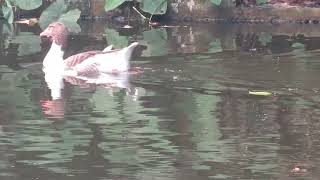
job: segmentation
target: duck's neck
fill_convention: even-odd
[[[62,50],[62,46],[57,44],[54,42],[53,42],[50,49],[44,59],[43,64],[43,68],[44,72],[54,71],[56,72],[59,70],[63,70],[64,68],[64,64],[63,59],[64,51]]]

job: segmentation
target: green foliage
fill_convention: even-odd
[[[105,32],[106,34],[106,39],[109,45],[113,45],[114,48],[122,48],[128,46],[129,42],[129,38],[126,36],[120,36],[118,32],[116,30],[112,29],[106,28]]]
[[[8,0],[5,0],[5,3],[1,6],[1,10],[4,18],[10,23],[12,23],[14,19],[14,15],[11,4],[10,3]]]
[[[105,5],[105,10],[108,11],[112,10],[116,8],[128,0],[106,0]]]
[[[156,14],[165,14],[167,10],[167,6],[168,0],[135,0],[140,3],[139,4],[140,9],[143,11],[153,15]],[[105,6],[105,10],[108,11],[112,10],[116,8],[125,2],[129,1],[131,0],[106,0]]]
[[[77,23],[78,18],[79,19],[81,11],[77,9],[68,11],[67,10],[67,6],[64,0],[57,0],[57,1],[51,4],[48,8],[43,11],[41,15],[39,20],[39,24],[42,29],[46,28],[50,23],[55,22],[61,22],[65,24],[70,32],[80,32],[80,27]]]
[[[211,0],[209,1],[218,6],[220,5],[222,0]]]
[[[7,51],[7,47],[8,49],[11,44],[14,44],[16,48],[17,46],[18,48],[18,56],[22,56],[31,55],[37,53],[41,51],[41,41],[40,36],[31,32],[21,32],[21,30],[16,29],[14,25],[7,23],[3,22],[0,26],[0,35],[1,39],[0,40],[0,46],[2,49],[2,51]]]
[[[13,4],[21,9],[26,10],[32,10],[37,8],[41,6],[42,4],[42,0],[10,0],[12,3]]]
[[[152,15],[161,15],[166,13],[168,5],[169,0],[105,0],[105,4],[104,8],[106,12],[114,9],[126,2],[134,2],[139,3],[139,7],[142,12],[148,13]],[[14,17],[13,6],[17,7],[24,10],[32,10],[38,8],[42,5],[42,0],[4,0],[0,7],[0,13],[9,23],[13,23]],[[58,20],[61,15],[66,12],[67,6],[66,8],[65,0],[58,0],[53,2],[50,6],[44,13],[42,20],[42,27],[49,22],[53,20]],[[69,19],[76,19],[80,11],[75,11],[71,13],[72,17],[67,20],[68,23],[74,21]],[[207,0],[218,6],[221,4],[222,0]],[[74,31],[79,31],[79,27],[73,23],[70,28]],[[256,0],[257,4],[261,5],[267,3],[267,0]],[[49,17],[49,19],[45,18]]]
[[[2,15],[9,23],[13,23],[14,17],[14,13],[12,5],[13,5],[21,9],[26,10],[30,10],[35,9],[41,6],[42,4],[42,0],[5,0],[2,4],[0,10],[1,10],[0,14],[2,14]]]
[[[65,0],[57,0],[51,4],[48,8],[43,11],[40,17],[39,23],[42,29],[45,28],[51,23],[55,21],[58,21],[63,23],[68,27],[69,31],[74,32],[79,32],[80,30],[80,26],[76,23],[80,16],[81,11],[77,9],[73,10],[67,11],[67,6],[65,2]],[[10,23],[13,23],[14,18],[13,5],[20,8],[20,9],[29,10],[35,9],[41,6],[42,4],[42,0],[5,0],[5,1],[1,6],[1,10],[0,14]]]
[[[148,47],[142,52],[142,56],[159,56],[167,54],[167,43],[168,37],[166,29],[153,29],[146,31],[142,32],[142,38],[143,39],[139,40],[139,44]],[[116,30],[112,29],[106,28],[105,33],[108,44],[110,45],[112,44],[114,48],[122,48],[128,46],[129,42],[129,37],[120,35]]]
[[[14,37],[11,43],[19,44],[18,52],[18,56],[21,56],[30,55],[41,51],[41,48],[40,43],[41,45],[41,40],[39,36],[29,32],[21,32],[18,36]]]
[[[151,29],[151,30],[143,32],[143,40],[140,42],[139,43],[148,47],[147,49],[143,51],[143,56],[161,56],[166,54],[167,52],[167,43],[168,37],[166,29]]]
[[[257,4],[260,5],[265,4],[269,1],[267,0],[256,0]]]
[[[72,32],[77,33],[81,31],[81,29],[77,22],[80,17],[81,11],[77,9],[73,9],[75,10],[71,10],[66,13],[62,14],[58,20],[57,21],[64,23],[71,33]]]
[[[140,2],[140,8],[141,10],[150,14],[165,14],[167,10],[167,0],[138,0],[136,1]]]

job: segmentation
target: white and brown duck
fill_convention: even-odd
[[[43,61],[43,72],[48,73],[60,74],[64,76],[73,76],[77,77],[84,76],[94,76],[98,75],[102,73],[110,73],[115,74],[124,72],[128,72],[130,68],[130,61],[132,53],[134,49],[139,43],[135,42],[126,47],[121,49],[112,50],[112,46],[109,46],[103,50],[89,51],[73,55],[63,60],[64,51],[63,50],[66,44],[67,37],[69,33],[67,29],[64,24],[59,22],[55,22],[50,24],[40,35],[41,37],[45,37],[49,38],[52,42],[51,48],[48,52]]]

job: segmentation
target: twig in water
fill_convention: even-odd
[[[138,11],[140,10],[137,10],[134,6],[133,9],[145,20],[149,18],[146,18],[143,14]]]

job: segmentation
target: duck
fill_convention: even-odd
[[[107,73],[116,74],[120,73],[129,72],[130,68],[130,62],[133,50],[140,44],[137,42],[133,42],[128,46],[124,48],[120,49],[112,49],[112,45],[107,47],[102,50],[98,50],[88,51],[73,55],[64,59],[64,49],[66,48],[66,44],[67,38],[69,34],[68,30],[64,24],[60,22],[55,22],[50,24],[49,24],[47,28],[40,33],[40,38],[48,38],[52,43],[50,48],[43,61],[43,71],[47,74],[58,74],[63,76],[84,77],[96,76],[102,73]]]

